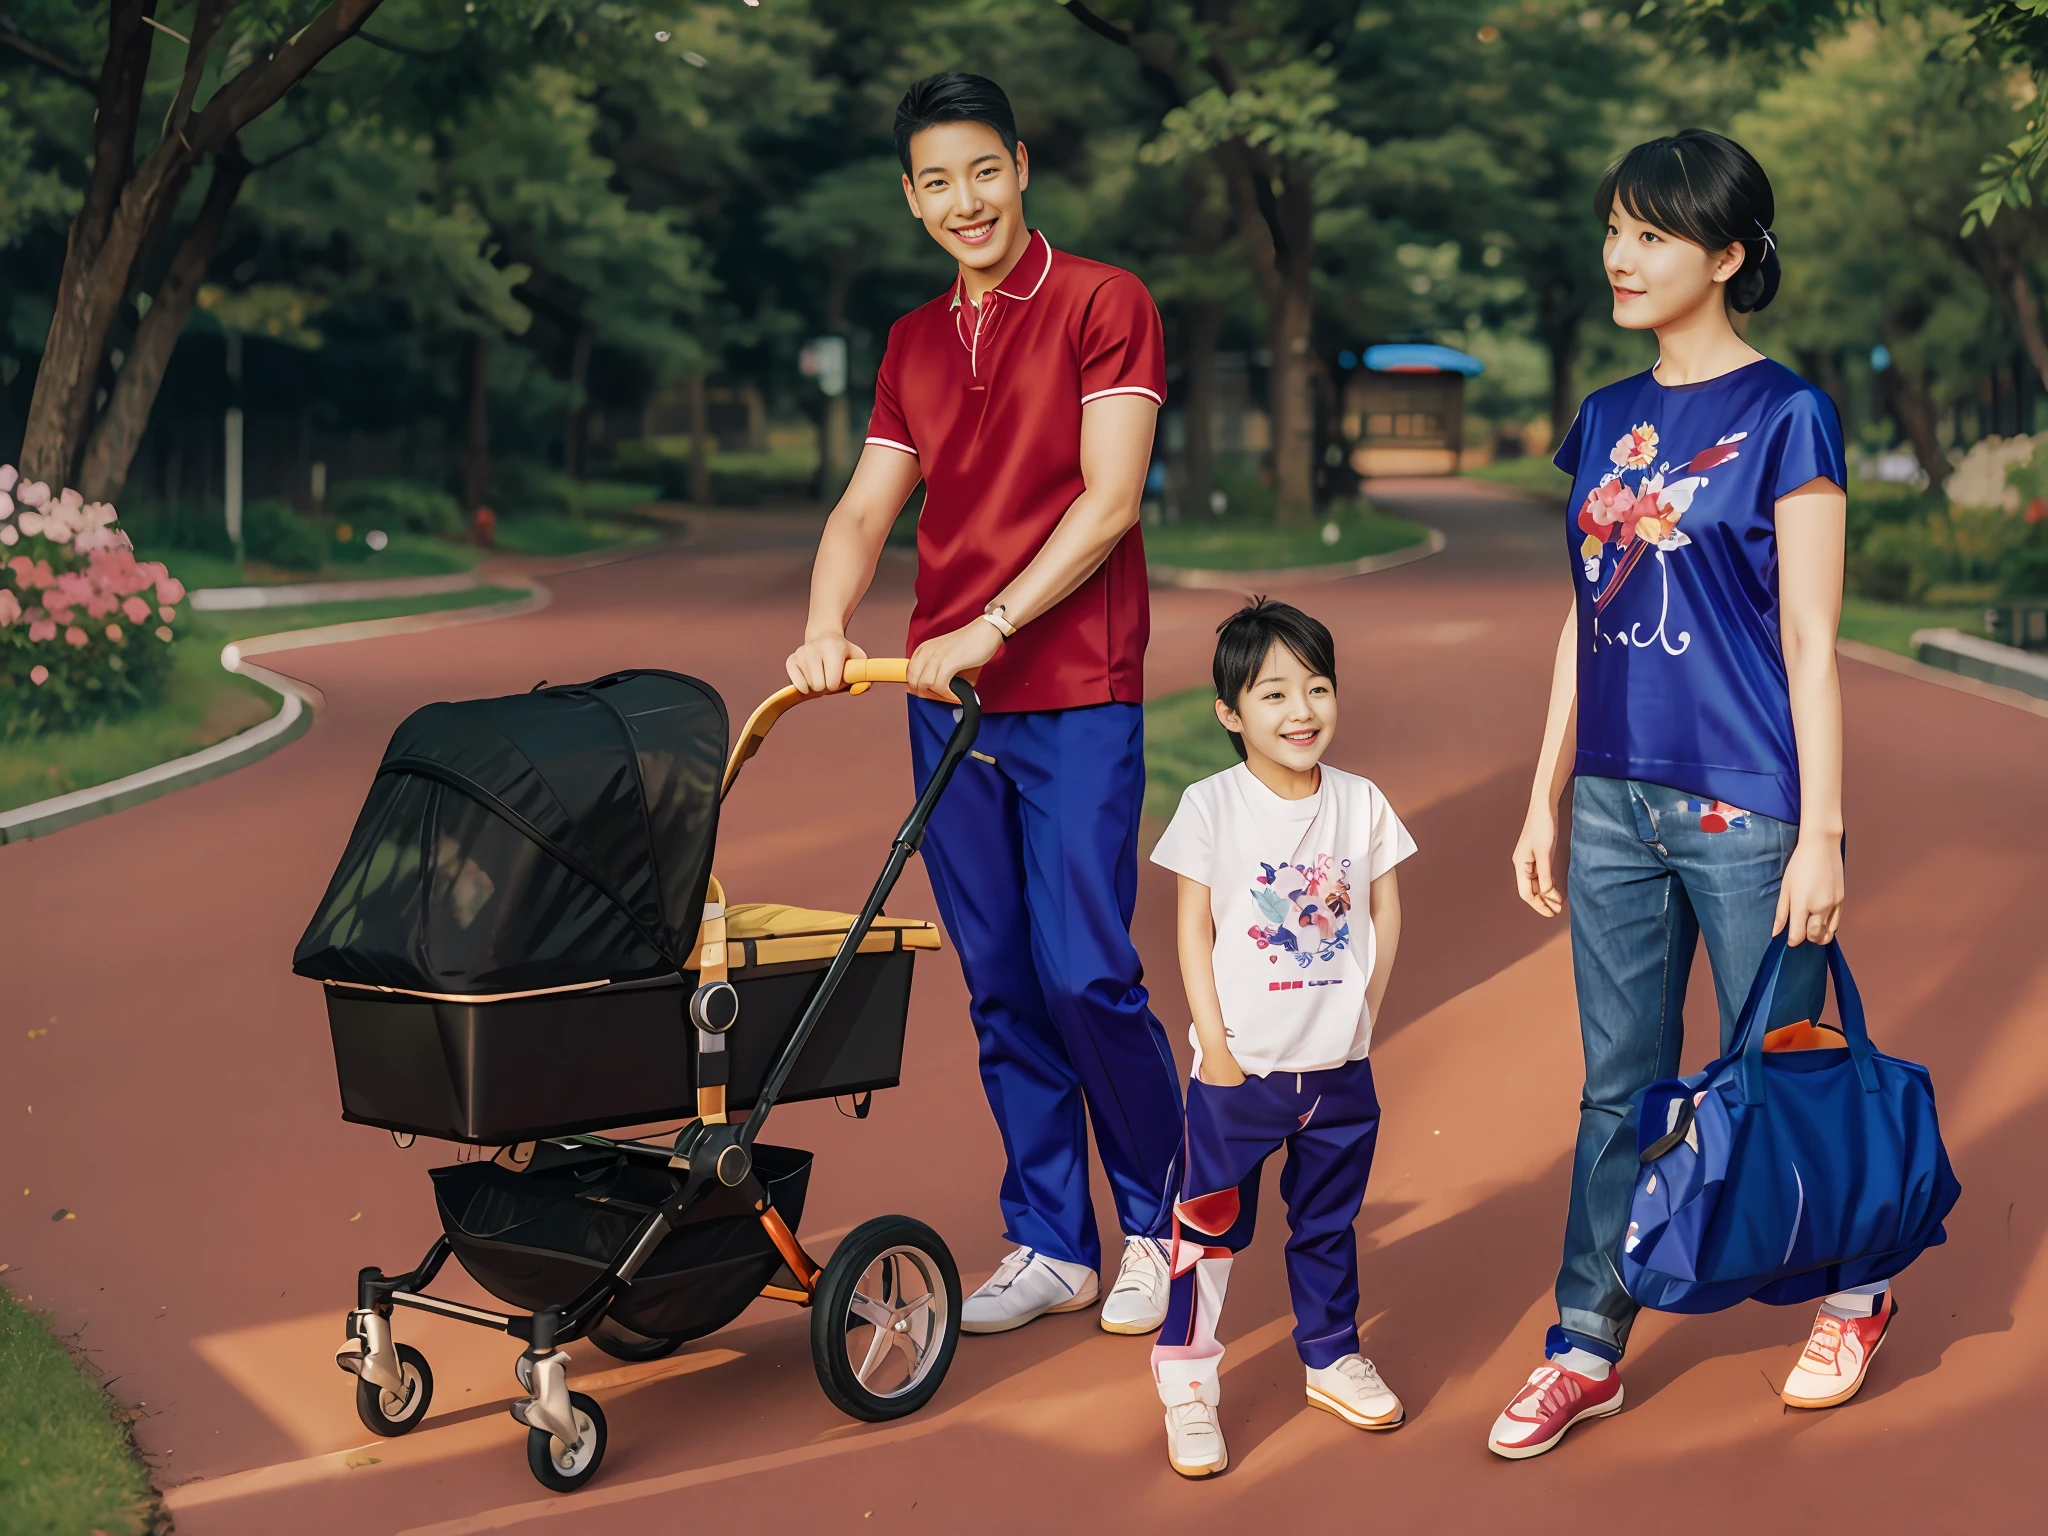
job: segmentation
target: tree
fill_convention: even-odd
[[[130,292],[134,270],[154,230],[171,213],[196,167],[229,145],[342,42],[353,36],[382,0],[335,0],[311,10],[279,0],[196,0],[175,87],[151,149],[141,154],[138,141],[147,130],[142,111],[158,36],[170,28],[155,20],[156,0],[113,0],[97,82],[91,170],[79,211],[72,221],[55,309],[32,401],[21,461],[26,476],[63,483],[71,478],[91,423],[99,374],[110,331]],[[28,34],[11,26],[4,40],[24,52]],[[55,12],[54,0],[46,0],[35,11]]]

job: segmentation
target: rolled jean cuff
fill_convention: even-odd
[[[1547,1358],[1554,1358],[1576,1347],[1614,1364],[1620,1363],[1625,1343],[1625,1328],[1596,1314],[1567,1310],[1562,1314],[1566,1322],[1551,1327],[1546,1335],[1545,1353]],[[1588,1333],[1588,1328],[1599,1329]]]

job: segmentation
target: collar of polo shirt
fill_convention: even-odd
[[[1003,284],[990,291],[1012,300],[1028,300],[1035,296],[1043,284],[1052,264],[1053,251],[1042,231],[1034,230],[1026,251]],[[950,309],[959,310],[964,298],[964,277],[956,275],[956,283]],[[1024,288],[1026,269],[1030,267],[1035,253],[1040,259],[1034,275],[1029,280],[1029,288]]]

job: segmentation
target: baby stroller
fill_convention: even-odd
[[[419,1134],[500,1150],[431,1171],[443,1233],[406,1274],[363,1268],[337,1363],[355,1377],[358,1414],[373,1433],[402,1436],[423,1421],[434,1390],[427,1359],[393,1337],[394,1309],[407,1307],[502,1331],[526,1344],[515,1365],[531,1472],[548,1489],[573,1492],[597,1473],[607,1438],[600,1405],[568,1387],[566,1343],[583,1337],[622,1360],[653,1360],[732,1321],[759,1295],[810,1308],[813,1362],[826,1396],[855,1418],[883,1421],[916,1412],[941,1385],[957,1344],[962,1296],[955,1262],[938,1234],[906,1216],[881,1216],[854,1229],[820,1267],[797,1239],[812,1154],[758,1140],[776,1103],[848,1095],[863,1119],[873,1091],[898,1083],[914,955],[940,946],[935,926],[881,913],[943,790],[977,735],[981,709],[971,684],[958,680],[959,722],[858,915],[726,902],[711,868],[720,803],[778,718],[806,696],[785,688],[756,709],[728,758],[726,709],[714,689],[691,677],[648,669],[506,698],[427,705],[396,730],[332,882],[294,956],[294,972],[323,982],[345,1119],[390,1130],[403,1147]],[[449,1256],[515,1311],[504,1315],[427,1293]],[[850,662],[849,691],[906,679],[905,660]],[[687,1118],[672,1139],[609,1137],[598,1132]]]

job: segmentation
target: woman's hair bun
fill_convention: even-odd
[[[1728,305],[1740,313],[1765,309],[1777,293],[1782,273],[1772,225],[1776,205],[1769,178],[1755,157],[1733,140],[1705,129],[1691,128],[1638,145],[1625,154],[1605,175],[1595,196],[1595,216],[1606,220],[1617,202],[1635,218],[1713,252],[1740,243],[1746,260],[1727,283]]]

